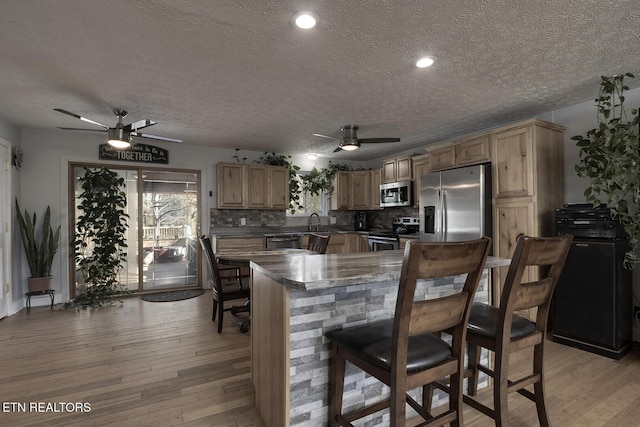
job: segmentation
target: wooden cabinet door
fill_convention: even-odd
[[[429,172],[444,170],[456,166],[456,145],[452,145],[446,147],[434,150],[429,152]]]
[[[269,194],[270,196],[269,168],[268,166],[260,165],[247,165],[247,202],[246,206],[249,208],[256,208],[265,209],[270,207]]]
[[[533,176],[537,172],[533,170],[533,158],[532,134],[531,126],[495,133],[492,139],[492,159],[494,195],[495,198],[533,196]]]
[[[382,177],[382,181],[385,183],[395,182],[396,180],[397,173],[396,169],[397,165],[395,159],[390,159],[383,162]]]
[[[327,248],[326,254],[345,253],[347,248],[346,239],[347,234],[332,234],[329,241]]]
[[[380,186],[382,182],[382,169],[371,170],[371,204],[370,209],[381,209],[380,200]]]
[[[407,156],[407,157],[396,158],[396,181],[412,180],[412,168],[411,157]]]
[[[458,150],[457,165],[463,165],[476,164],[489,161],[490,160],[489,145],[489,135],[485,135],[480,137],[460,142],[458,145]]]
[[[246,208],[246,198],[245,165],[229,163],[218,163],[217,168],[217,188],[218,208]]]
[[[413,188],[413,203],[414,207],[419,207],[420,185],[420,176],[425,175],[429,173],[429,166],[428,155],[424,155],[417,158],[414,157],[412,162],[414,183]]]
[[[270,197],[270,208],[277,209],[285,210],[289,208],[289,172],[287,168],[275,166],[269,168],[270,172],[270,188],[271,192]]]
[[[505,258],[511,258],[515,249],[517,236],[520,234],[531,235],[536,235],[537,231],[535,227],[535,216],[536,208],[535,204],[531,198],[513,198],[515,199],[496,200],[494,204],[494,252],[495,256]],[[500,299],[501,291],[509,267],[502,267],[494,270],[495,274],[494,288],[492,294],[492,300],[497,305]],[[530,272],[525,271],[524,281],[531,279]]]
[[[372,192],[371,187],[371,171],[354,171],[350,173],[351,189],[350,208],[356,210],[367,210],[371,208],[371,196]]]
[[[350,172],[344,171],[337,171],[334,181],[333,190],[331,197],[331,210],[348,210],[350,207]]]

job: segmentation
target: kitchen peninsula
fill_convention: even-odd
[[[378,252],[320,255],[286,255],[265,257],[250,263],[253,278],[252,291],[252,378],[255,388],[255,404],[267,427],[314,425],[327,425],[329,410],[329,380],[330,346],[324,334],[330,330],[352,326],[393,316],[404,250]],[[347,370],[345,381],[345,406],[351,407],[380,398],[386,393],[384,387],[358,370]],[[419,282],[415,298],[435,297],[460,290],[464,282],[464,276]],[[477,301],[488,301],[488,269],[509,265],[509,259],[489,257],[476,296]],[[387,422],[380,417],[381,424]]]

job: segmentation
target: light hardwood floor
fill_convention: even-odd
[[[24,311],[0,321],[0,412],[0,426],[264,426],[254,408],[250,372],[250,336],[239,332],[236,319],[227,314],[223,334],[216,334],[216,324],[211,321],[211,296],[208,292],[199,298],[169,303],[144,302],[134,297],[125,299],[124,306],[91,311],[59,310],[50,311],[47,307],[34,307],[29,315]],[[552,424],[557,427],[612,426],[640,426],[640,353],[637,349],[619,362],[547,341],[546,361],[548,403]],[[60,409],[59,402],[85,402],[91,404],[91,411],[83,413],[21,412],[11,411],[11,402],[58,404],[52,409]],[[538,426],[534,405],[518,394],[510,397],[511,427]],[[464,419],[466,426],[484,427],[493,425],[488,419],[465,406]],[[524,354],[516,354],[511,361],[515,370],[521,369]],[[487,400],[490,394],[485,391],[480,394]]]

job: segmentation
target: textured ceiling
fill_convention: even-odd
[[[359,160],[378,158],[596,98],[600,76],[627,72],[640,73],[640,8],[637,0],[578,0],[556,1],[524,0],[433,1],[255,0],[175,0],[1,0],[0,5],[0,117],[21,128],[94,127],[52,110],[59,107],[111,126],[117,122],[111,110],[115,106],[130,111],[125,123],[147,118],[159,122],[148,133],[183,139],[186,144],[286,153],[316,152],[325,157]],[[359,124],[359,138],[400,137],[400,143],[364,145],[355,152],[332,153],[338,142],[316,137],[312,133],[338,136],[341,125]],[[289,21],[298,10],[311,10],[321,18],[316,30],[296,30]],[[424,53],[436,57],[437,63],[429,69],[416,69],[412,63]],[[631,79],[631,88],[640,84]]]

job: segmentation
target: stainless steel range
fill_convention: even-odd
[[[399,236],[419,233],[419,219],[411,217],[397,217],[399,218],[394,218],[391,229],[386,229],[370,230],[368,238],[369,251],[396,250],[400,248]]]

